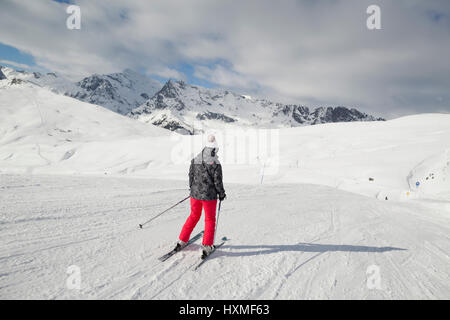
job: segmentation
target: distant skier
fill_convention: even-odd
[[[175,248],[176,251],[180,250],[185,247],[193,230],[200,219],[203,207],[205,212],[205,230],[203,238],[202,255],[203,258],[207,256],[213,251],[214,247],[213,243],[215,230],[217,198],[222,202],[226,197],[222,179],[222,168],[217,155],[219,149],[214,135],[209,135],[205,147],[197,156],[192,159],[189,171],[189,177],[191,212],[183,227],[179,237],[179,240]]]

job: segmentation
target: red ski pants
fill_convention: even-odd
[[[191,197],[190,199],[191,207],[191,211],[190,215],[187,219],[183,227],[179,238],[181,241],[188,242],[191,234],[193,230],[198,222],[201,216],[202,208],[204,208],[205,214],[205,230],[203,238],[203,245],[213,245],[215,228],[216,218],[216,210],[217,200],[206,201],[202,200],[198,200]]]

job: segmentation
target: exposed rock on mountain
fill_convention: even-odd
[[[156,93],[161,87],[160,83],[133,71],[127,69],[123,72],[106,75],[93,75],[82,80],[76,83],[76,87],[65,94],[78,99],[87,102],[103,106],[111,110],[122,114],[126,114],[143,103]]]
[[[95,74],[75,83],[53,73],[47,73],[19,71],[6,67],[0,67],[0,80],[8,79],[10,85],[28,82],[38,86],[46,88],[56,93],[66,95],[91,104],[95,104],[146,123],[150,123],[183,134],[190,134],[203,132],[211,128],[217,129],[238,127],[243,128],[249,127],[258,128],[283,128],[334,122],[369,121],[385,120],[371,116],[355,109],[341,106],[335,107],[320,107],[312,110],[302,105],[276,103],[265,99],[255,99],[248,95],[237,94],[227,90],[206,88],[198,86],[190,85],[182,81],[167,81],[163,86],[157,81],[130,70],[119,73],[104,75]]]
[[[141,121],[154,124],[184,134],[190,134],[212,128],[220,128],[233,126],[269,128],[291,127],[333,122],[369,121],[384,120],[363,113],[353,108],[339,107],[322,107],[311,110],[305,106],[276,103],[263,99],[254,99],[250,96],[236,94],[227,90],[211,89],[190,85],[182,81],[169,81],[157,93],[144,104],[132,110],[128,115]]]
[[[126,114],[143,103],[151,97],[161,88],[161,84],[157,81],[128,69],[123,72],[104,75],[95,74],[75,83],[54,73],[27,72],[6,67],[2,67],[1,71],[0,80],[3,74],[4,79],[20,79],[51,90],[56,93],[63,94],[77,99],[86,102],[102,106],[121,114]]]

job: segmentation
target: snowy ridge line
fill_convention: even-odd
[[[364,113],[355,109],[341,106],[331,107],[320,107],[310,110],[306,106],[273,102],[266,99],[256,99],[244,94],[239,94],[223,89],[211,89],[198,86],[190,85],[182,81],[167,81],[163,86],[157,81],[126,68],[123,72],[104,75],[94,74],[74,83],[53,73],[44,75],[38,72],[20,72],[10,68],[0,66],[4,72],[6,79],[2,80],[3,87],[31,84],[43,90],[48,90],[56,94],[68,96],[79,100],[106,108],[114,112],[134,118],[183,134],[202,132],[208,128],[227,127],[245,127],[284,128],[334,122],[363,121],[380,121],[385,120]]]
[[[23,83],[28,83],[43,89],[51,91],[57,94],[68,96],[86,102],[104,107],[112,111],[122,114],[127,113],[144,102],[161,88],[161,84],[157,81],[133,71],[129,69],[124,70],[123,72],[103,75],[94,74],[76,82],[71,81],[54,73],[42,74],[38,72],[34,72],[18,71],[8,67],[0,66],[6,77],[4,83],[8,82],[12,85],[17,85]]]
[[[263,99],[254,99],[247,96],[220,89],[211,89],[190,85],[182,81],[169,81],[153,97],[140,106],[132,110],[128,115],[143,122],[153,124],[183,134],[203,133],[208,130],[220,128],[285,128],[335,122],[370,121],[384,121],[384,119],[371,116],[354,109],[340,106],[336,107],[320,107],[310,111],[308,107],[299,105],[291,105],[273,102]]]

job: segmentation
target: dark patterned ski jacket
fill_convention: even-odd
[[[200,200],[217,200],[218,195],[223,196],[225,195],[222,178],[222,168],[217,156],[217,149],[205,147],[191,162],[189,173],[189,178],[190,194],[192,198]]]

